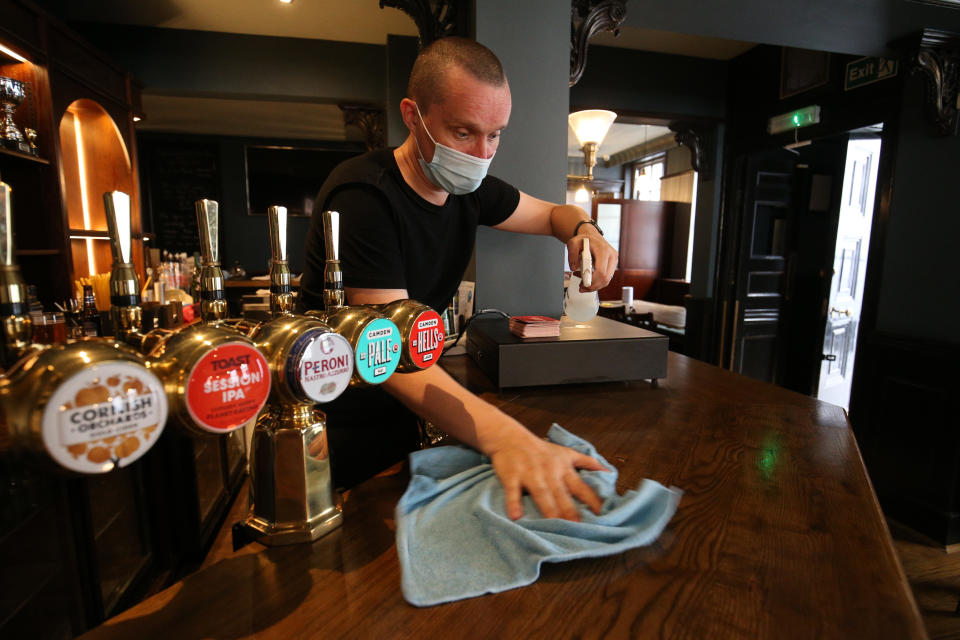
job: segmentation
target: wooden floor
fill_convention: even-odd
[[[960,639],[960,616],[955,611],[960,600],[960,550],[951,549],[952,553],[948,553],[942,546],[893,521],[888,521],[895,547],[908,579],[928,633],[931,640]]]

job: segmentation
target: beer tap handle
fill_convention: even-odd
[[[291,283],[291,273],[288,265],[286,247],[287,213],[286,207],[280,206],[270,206],[268,210],[268,218],[272,257],[270,269],[270,305],[272,315],[291,314],[294,310],[294,301]]]
[[[118,191],[104,193],[104,202],[110,240],[111,250],[114,264],[131,264],[131,222],[130,199],[128,194]]]
[[[0,343],[0,363],[5,368],[9,367],[30,344],[32,333],[31,321],[27,307],[27,289],[15,259],[13,239],[13,221],[11,207],[11,187],[0,181],[0,328],[2,328],[2,343]]]
[[[219,221],[218,202],[207,199],[196,200],[195,206],[200,236],[201,254],[201,262],[202,266],[211,265],[219,265],[219,252],[218,237]]]
[[[133,264],[131,254],[131,206],[129,194],[118,191],[104,193],[103,197],[113,260],[109,284],[111,300],[111,315],[114,335],[121,340],[139,347],[142,336],[140,332],[142,317],[139,279]]]
[[[11,208],[11,195],[12,189],[6,183],[0,182],[0,236],[0,264],[4,267],[11,267],[15,265],[14,256],[13,233],[13,222]]]
[[[227,303],[224,288],[224,277],[219,261],[218,230],[219,226],[218,203],[212,200],[202,199],[195,202],[195,208],[200,236],[201,252],[201,272],[200,276],[201,294],[201,317],[205,323],[217,322],[226,318],[228,314]]]
[[[324,289],[323,296],[325,308],[328,311],[345,306],[345,295],[343,287],[343,276],[342,269],[339,259],[339,212],[327,210],[322,213],[324,233],[326,260],[324,271]]]

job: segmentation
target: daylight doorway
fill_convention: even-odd
[[[821,368],[817,393],[817,398],[849,409],[850,397],[858,330],[860,325],[861,312],[881,146],[879,137],[863,138],[853,137],[848,141],[830,290],[826,305],[826,319]]]

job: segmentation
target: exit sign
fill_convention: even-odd
[[[844,89],[846,91],[896,76],[898,71],[898,61],[894,59],[888,59],[876,57],[866,57],[850,62],[846,66]]]

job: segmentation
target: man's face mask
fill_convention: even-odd
[[[477,189],[486,175],[492,158],[482,159],[456,150],[436,142],[427,128],[417,105],[417,112],[425,131],[435,146],[433,158],[429,163],[424,160],[422,152],[417,141],[418,151],[420,155],[419,162],[422,169],[431,182],[454,195],[462,195],[470,193]]]

